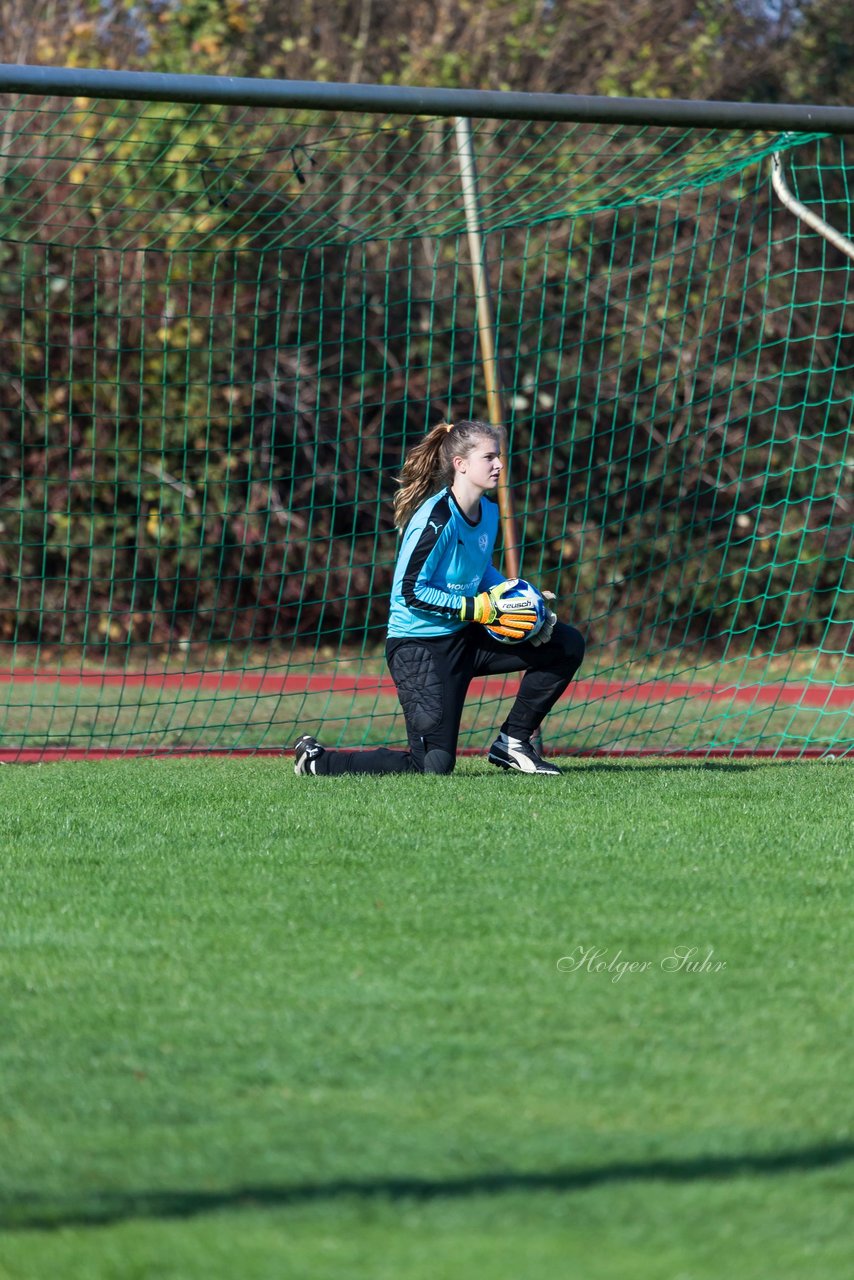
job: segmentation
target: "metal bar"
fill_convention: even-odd
[[[782,131],[801,133],[854,133],[854,108],[816,105],[750,103],[513,92],[257,79],[241,77],[172,74],[0,64],[0,92],[13,92],[157,101],[290,107],[348,111],[370,111],[448,117],[538,120]]]
[[[793,213],[847,256],[854,261],[854,243],[834,228],[795,197],[789,188],[784,177],[780,152],[774,152],[771,159],[772,173],[772,184],[782,203]]]
[[[455,123],[458,155],[470,250],[479,344],[490,422],[504,431],[505,417],[500,372],[496,354],[495,325],[484,254],[477,186],[476,165],[468,118],[458,117]],[[498,502],[501,519],[505,567],[508,578],[518,577],[521,572],[517,530],[512,495],[509,485],[509,461],[504,443],[502,450],[503,465],[498,486]]]

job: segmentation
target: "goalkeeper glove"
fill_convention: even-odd
[[[554,593],[550,591],[541,592],[547,606],[547,614],[545,622],[536,636],[532,637],[531,641],[532,645],[537,646],[547,643],[551,638],[557,619],[557,615],[548,607],[551,601],[555,599]]]
[[[516,585],[519,579],[510,579],[499,583],[476,596],[464,598],[460,616],[463,621],[472,621],[488,626],[497,634],[513,640],[523,640],[536,624],[537,618],[536,612],[527,608],[521,600],[522,607],[512,610],[502,605],[502,597]]]

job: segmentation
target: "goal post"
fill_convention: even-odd
[[[841,756],[854,752],[854,597],[851,307],[851,110],[834,108],[644,101],[0,66],[0,755],[6,759],[149,752],[279,752],[306,729],[333,746],[404,742],[403,722],[382,658],[388,594],[397,545],[390,507],[404,451],[441,417],[486,417],[496,388],[505,414],[522,573],[557,594],[559,612],[588,637],[586,667],[544,726],[550,753]],[[514,684],[511,679],[474,685],[460,746],[482,749]],[[458,120],[467,119],[478,227],[461,180]],[[494,341],[494,378],[483,370],[486,324]],[[492,306],[479,316],[475,265]]]

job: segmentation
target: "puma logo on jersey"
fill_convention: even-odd
[[[441,532],[444,526],[436,523],[431,520],[428,522],[428,526],[433,528],[436,531],[437,535]]]

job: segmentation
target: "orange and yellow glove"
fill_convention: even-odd
[[[460,614],[461,620],[480,623],[491,628],[494,632],[511,640],[523,640],[536,624],[537,615],[523,598],[503,601],[503,597],[518,583],[519,579],[510,579],[497,584],[476,596],[464,598]]]

